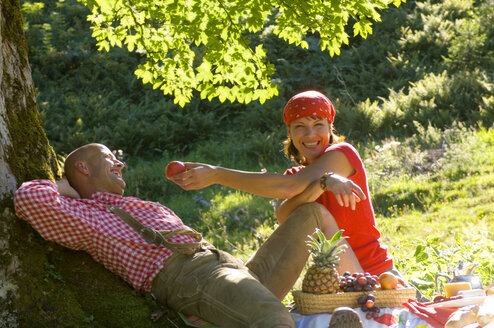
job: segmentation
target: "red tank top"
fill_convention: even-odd
[[[368,199],[356,203],[356,208],[353,212],[350,207],[339,206],[333,193],[329,191],[323,193],[316,201],[324,205],[334,217],[339,227],[344,230],[344,235],[348,237],[347,241],[351,247],[365,272],[369,272],[377,275],[389,269],[393,266],[393,258],[388,252],[386,247],[381,244],[380,233],[376,226],[375,218],[370,196],[365,169],[362,161],[358,153],[354,147],[347,143],[343,142],[332,145],[326,149],[326,152],[333,151],[340,151],[346,156],[355,170],[355,174],[347,178],[358,184]],[[303,169],[302,165],[286,170],[284,174],[289,175],[294,174]]]

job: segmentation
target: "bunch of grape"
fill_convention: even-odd
[[[343,276],[340,276],[340,289],[345,292],[352,292],[371,291],[377,287],[375,287],[378,283],[378,277],[367,272],[365,273],[355,273],[351,274],[350,272],[345,272]]]
[[[366,318],[369,320],[373,318],[375,318],[379,316],[380,309],[379,307],[375,305],[375,297],[373,294],[369,294],[366,296],[362,296],[358,298],[358,303],[360,306],[362,311],[366,313]]]

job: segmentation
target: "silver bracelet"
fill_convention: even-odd
[[[325,191],[327,190],[327,183],[326,185],[327,179],[328,177],[333,175],[335,173],[331,172],[327,172],[321,176],[320,181],[319,179],[321,189]]]

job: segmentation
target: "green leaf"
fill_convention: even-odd
[[[399,7],[401,3],[402,2],[406,2],[406,0],[394,0],[393,3],[396,7]]]
[[[209,81],[213,79],[212,68],[211,64],[208,62],[203,62],[197,69],[198,74],[196,75],[196,79],[200,81]]]
[[[112,0],[97,0],[93,1],[100,7],[102,13],[110,14],[112,11]]]
[[[227,2],[219,2],[215,0],[176,1],[166,0],[134,0],[128,3],[117,0],[81,0],[93,11],[87,18],[92,24],[93,36],[97,41],[98,49],[109,51],[111,46],[126,47],[128,51],[136,51],[142,54],[144,62],[152,64],[142,66],[136,73],[143,83],[151,83],[165,93],[174,95],[177,104],[182,105],[190,101],[193,90],[198,90],[202,99],[218,98],[222,102],[228,100],[248,103],[255,99],[261,103],[278,94],[277,85],[270,80],[275,71],[274,65],[268,62],[266,51],[260,43],[250,44],[247,36],[268,30],[267,22],[273,26],[268,28],[280,38],[303,49],[309,49],[307,31],[320,32],[320,50],[329,52],[330,56],[339,55],[341,46],[350,42],[344,28],[351,16],[358,20],[353,27],[355,35],[365,37],[373,32],[371,20],[380,20],[380,10],[388,7],[392,3],[399,6],[400,0],[364,0],[354,1],[322,0],[315,6],[308,6],[306,1],[257,1],[231,0]],[[277,17],[271,22],[268,17]],[[201,86],[207,82],[207,87]]]
[[[108,41],[104,40],[101,41],[97,43],[98,47],[98,51],[105,50],[108,52],[110,50],[110,46]]]
[[[340,230],[338,231],[334,234],[329,242],[332,243],[336,242],[336,241],[342,237],[343,230]]]

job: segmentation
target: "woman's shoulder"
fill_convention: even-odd
[[[347,142],[338,142],[340,143],[333,144],[329,146],[326,150],[326,152],[331,151],[336,151],[349,152],[358,154],[358,152],[354,146]]]
[[[331,145],[327,148],[326,152],[334,151],[338,151],[345,155],[355,169],[357,169],[364,166],[363,165],[362,160],[358,152],[354,146],[346,142],[342,142]]]

